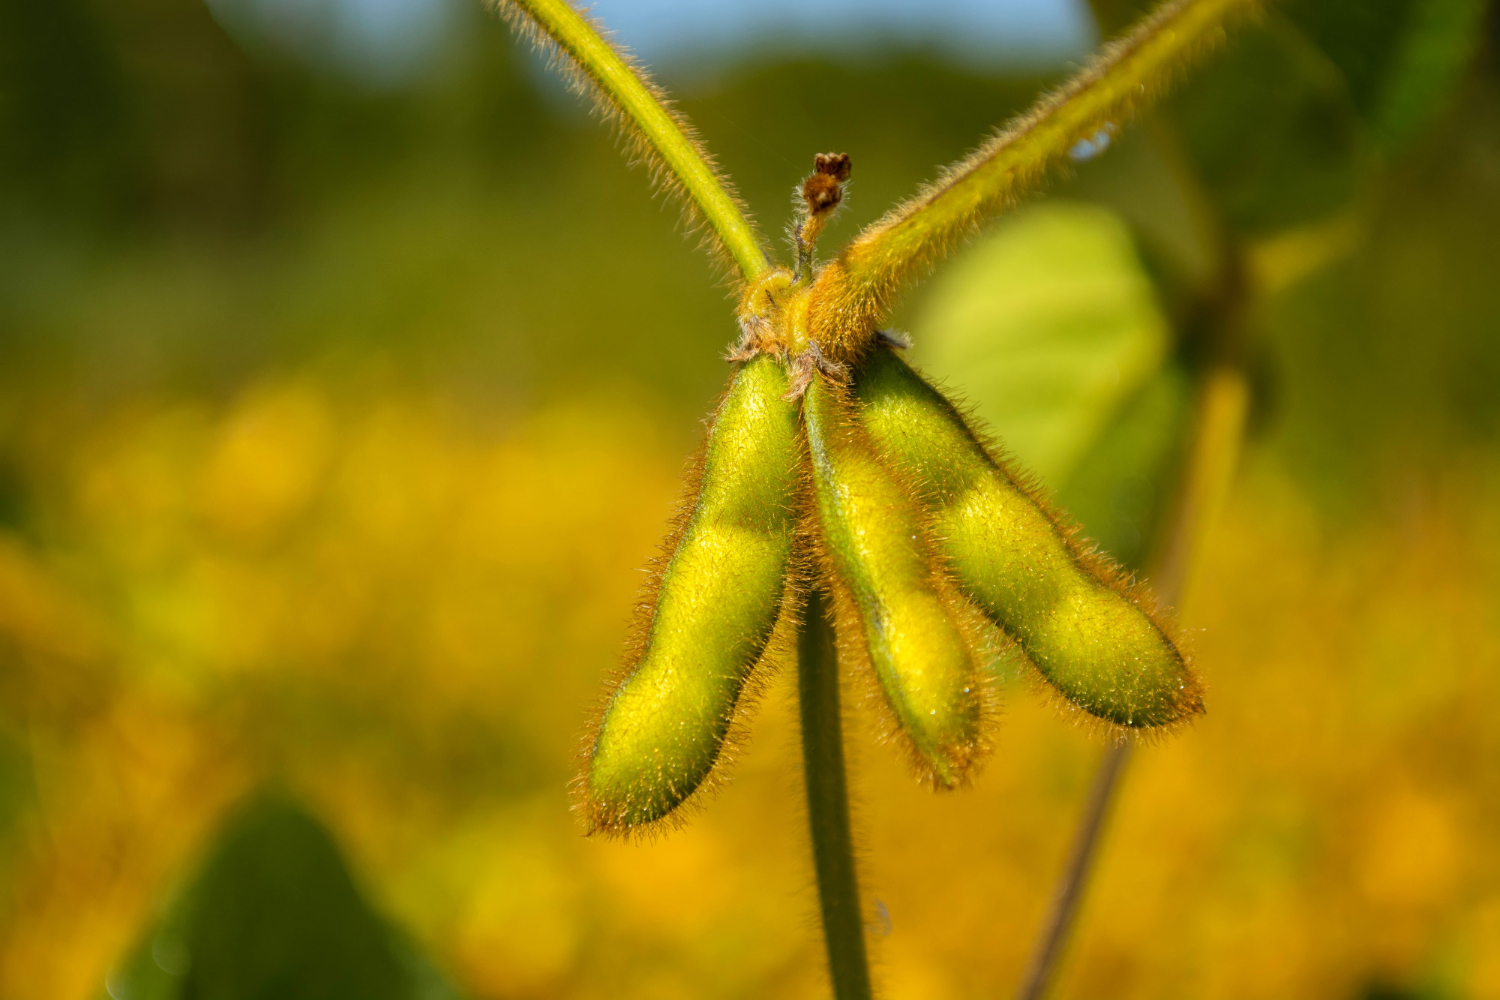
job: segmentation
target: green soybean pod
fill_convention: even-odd
[[[952,403],[883,344],[871,350],[857,373],[854,390],[864,425],[882,455],[915,488],[927,510],[944,559],[959,588],[999,627],[1014,639],[1049,683],[1073,704],[1109,724],[1134,729],[1169,725],[1202,711],[1201,687],[1176,644],[1107,563],[1080,550],[1040,501],[988,449]]]
[[[734,376],[714,418],[700,463],[696,494],[668,548],[670,553],[656,580],[654,599],[642,602],[634,659],[609,697],[591,735],[582,801],[589,829],[621,832],[663,819],[704,783],[720,758],[749,679],[765,655],[789,592],[787,585],[798,505],[797,488],[800,460],[796,404],[783,399],[789,381],[782,362],[763,353],[746,362]]]
[[[941,573],[934,566],[918,504],[881,461],[858,422],[841,387],[819,374],[808,384],[803,402],[803,415],[824,559],[832,580],[842,651],[865,653],[899,731],[910,745],[920,772],[938,786],[951,787],[961,783],[971,763],[979,756],[984,708],[980,671],[953,611],[954,594],[945,591]]]

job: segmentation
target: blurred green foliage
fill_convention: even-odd
[[[917,327],[919,354],[930,373],[962,387],[985,425],[1005,429],[1004,442],[1023,467],[1060,492],[1058,502],[1089,529],[1090,536],[1127,565],[1141,564],[1171,485],[1190,402],[1180,367],[1169,362],[1174,339],[1124,223],[1106,208],[1057,200],[1019,214],[936,281]]]
[[[354,997],[376,1000],[446,1000],[457,995],[371,911],[354,882],[340,851],[319,822],[293,803],[275,794],[251,800],[231,818],[203,869],[165,919],[150,929],[136,953],[108,977],[105,995],[144,1000],[253,1000]]]
[[[1183,374],[1225,354],[1247,355],[1258,381],[1258,423],[1264,424],[1285,358],[1273,358],[1274,322],[1263,311],[1283,305],[1289,290],[1337,265],[1369,268],[1374,261],[1357,259],[1363,235],[1407,179],[1392,175],[1392,158],[1432,120],[1452,108],[1459,83],[1479,47],[1487,6],[1474,0],[1395,0],[1381,4],[1303,3],[1271,8],[1127,142],[1143,148],[1101,179],[1087,165],[1078,192],[1097,198],[1133,224],[1172,323],[1174,360],[1130,406],[1132,396],[1166,358],[1160,350],[1146,366],[1122,367],[1117,393],[1102,393],[1089,371],[1109,368],[1111,342],[1124,346],[1108,319],[1087,317],[1095,286],[1088,252],[1033,233],[1050,219],[1065,226],[1066,208],[1043,209],[1004,225],[941,280],[920,325],[928,362],[940,376],[963,380],[979,413],[1001,428],[1024,464],[1037,471],[1103,546],[1131,566],[1139,566],[1176,473],[1187,401],[1180,387]],[[1463,369],[1476,361],[1487,368],[1494,337],[1472,336],[1449,360],[1452,379],[1467,380]],[[1453,417],[1455,393],[1411,380],[1409,370],[1389,376]],[[1153,308],[1121,301],[1103,306],[1117,324],[1161,323]],[[1095,5],[1102,23],[1117,26],[1143,8],[1106,2]],[[1121,279],[1146,280],[1127,249],[1112,266]],[[1321,469],[1322,486],[1351,487],[1346,464]],[[1089,362],[1078,361],[1080,339],[1063,330],[1090,330]],[[1490,411],[1495,395],[1469,392],[1466,403]],[[1126,179],[1143,167],[1160,178],[1148,185]],[[1358,451],[1367,459],[1387,444],[1366,439]],[[1286,424],[1298,438],[1320,433],[1308,425]],[[1344,386],[1318,397],[1351,403]],[[1482,326],[1495,320],[1493,305],[1472,317]]]
[[[565,807],[576,729],[617,646],[635,586],[735,334],[724,286],[612,141],[485,13],[471,10],[434,72],[402,88],[374,89],[260,43],[241,47],[196,0],[0,0],[0,849],[0,996],[96,997],[110,967],[192,996],[247,996],[300,962],[350,961],[338,981],[445,995],[417,946],[474,996],[817,996],[820,953],[805,921],[805,849],[791,808],[790,717],[774,691],[733,789],[688,831],[649,847],[581,842]],[[1241,349],[1256,384],[1255,445],[1191,622],[1211,684],[1210,718],[1179,742],[1141,756],[1061,996],[1500,996],[1496,740],[1500,370],[1500,102],[1493,9],[1472,0],[1302,0],[1266,15],[1157,112],[1052,186],[1062,200],[1018,214],[896,317],[919,335],[915,353],[982,409],[1105,547],[1138,566],[1168,483],[1228,255],[1250,276]],[[876,753],[856,764],[872,891],[894,914],[880,960],[894,996],[972,996],[1009,989],[1048,890],[1094,747],[1025,699],[1014,699],[996,759],[973,793],[930,800]],[[1024,105],[1046,81],[994,79],[893,51],[838,63],[760,55],[667,80],[773,236],[814,151],[846,149],[856,165],[849,206],[823,241],[833,247]],[[1017,375],[983,347],[1025,347],[1041,369],[1059,328],[1157,365],[1082,380],[1009,417]],[[1025,422],[1075,428],[1051,455],[1026,443]],[[272,778],[304,801],[234,809]],[[1071,266],[1091,246],[1109,298]],[[1097,3],[1106,35],[1139,5]]]

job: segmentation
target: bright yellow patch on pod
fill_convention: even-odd
[[[1172,639],[1106,562],[1081,551],[1038,499],[989,451],[952,404],[883,344],[872,350],[856,376],[854,390],[864,426],[884,459],[916,490],[925,506],[941,554],[957,585],[990,619],[1014,639],[1048,681],[1074,705],[1111,724],[1135,729],[1169,725],[1202,711],[1201,687]]]
[[[802,407],[823,549],[839,611],[839,649],[865,652],[899,730],[913,749],[919,768],[938,785],[949,788],[961,782],[980,749],[983,701],[979,667],[951,610],[956,595],[946,593],[941,575],[935,571],[919,506],[879,458],[851,410],[843,388],[819,373],[807,385]]]
[[[799,456],[796,404],[783,399],[789,384],[784,365],[773,356],[760,353],[737,371],[714,419],[701,462],[696,493],[658,577],[654,599],[643,605],[639,651],[609,698],[593,734],[583,786],[583,806],[590,829],[619,832],[663,819],[704,783],[719,760],[748,680],[762,659],[788,595],[787,583],[796,517]]]

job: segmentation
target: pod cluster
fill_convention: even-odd
[[[588,735],[579,799],[589,829],[621,833],[658,823],[711,781],[774,654],[794,623],[805,587],[819,587],[832,597],[840,663],[871,679],[890,726],[921,779],[943,789],[964,783],[985,750],[990,697],[984,667],[1001,633],[1066,702],[1119,733],[1176,725],[1202,710],[1201,688],[1182,652],[1142,595],[1110,563],[1081,546],[1029,484],[1009,467],[957,407],[906,363],[886,340],[876,340],[851,365],[832,363],[808,335],[806,282],[782,270],[752,289],[741,311],[746,337],[733,357],[738,362],[690,478],[689,496],[639,611],[636,640]],[[843,181],[847,160],[819,159],[819,173]],[[797,240],[823,223],[812,198]]]

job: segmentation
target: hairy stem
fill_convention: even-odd
[[[830,975],[836,1000],[871,1000],[871,989],[850,824],[842,736],[839,683],[831,630],[826,617],[825,596],[815,588],[809,595],[798,643],[799,700],[808,813]]]
[[[1241,368],[1223,361],[1212,365],[1200,380],[1194,415],[1193,434],[1170,520],[1156,541],[1151,578],[1160,601],[1181,611],[1189,597],[1203,543],[1228,492],[1239,453],[1248,406],[1248,385]],[[1131,751],[1131,744],[1119,741],[1105,749],[1074,838],[1067,865],[1055,889],[1052,906],[1040,933],[1017,994],[1018,1000],[1038,1000],[1044,996],[1071,928],[1094,861],[1101,830]]]
[[[985,143],[974,154],[946,170],[939,180],[862,232],[820,275],[816,283],[810,319],[813,337],[835,354],[859,354],[907,282],[921,275],[984,222],[1010,206],[1080,142],[1105,134],[1158,94],[1199,55],[1223,37],[1226,23],[1234,16],[1255,10],[1260,0],[1167,0],[1120,40],[1107,47],[1093,63],[1060,90],[1043,98],[1028,114]]]
[[[658,169],[658,179],[682,195],[747,281],[753,281],[770,268],[761,240],[686,121],[668,106],[665,96],[643,71],[607,41],[585,16],[565,0],[499,0],[502,14],[522,14],[509,19],[536,41],[550,41],[571,63],[574,84],[593,83],[607,111],[617,117],[636,150]]]

